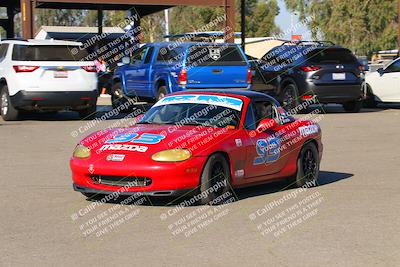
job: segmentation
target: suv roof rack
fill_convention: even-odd
[[[285,42],[281,44],[281,46],[289,44],[296,45],[303,45],[314,44],[318,44],[320,46],[336,46],[335,43],[334,43],[330,41],[314,41],[303,40],[299,41],[285,41]]]

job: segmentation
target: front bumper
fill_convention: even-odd
[[[32,110],[37,109],[64,109],[69,108],[78,110],[87,108],[87,107],[96,105],[98,94],[97,90],[91,91],[80,91],[42,92],[31,92],[22,90],[10,97],[12,105],[17,108],[22,109]]]
[[[70,162],[74,187],[76,191],[91,193],[101,193],[105,194],[113,192],[121,192],[122,189],[124,195],[138,193],[156,196],[170,196],[184,193],[196,189],[200,183],[200,178],[205,162],[206,164],[207,157],[194,157],[186,161],[179,163],[158,163],[144,157],[133,157],[133,155],[127,155],[125,161],[121,162],[108,162],[105,158],[101,159],[97,158],[96,159],[80,160],[72,158]],[[133,186],[129,185],[123,185],[124,181],[129,181],[133,179],[147,179],[151,181],[145,185],[139,184]],[[111,185],[105,180],[113,178],[120,185]],[[104,177],[105,179],[99,181],[98,177]]]
[[[117,194],[123,196],[128,196],[138,194],[147,196],[162,197],[175,196],[179,196],[188,195],[194,193],[194,190],[190,189],[186,189],[188,190],[172,190],[156,191],[152,192],[146,191],[140,192],[122,191]],[[87,194],[92,194],[107,195],[115,193],[117,191],[98,190],[86,187],[79,186],[75,184],[73,184],[73,188],[75,191]]]

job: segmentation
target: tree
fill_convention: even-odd
[[[396,21],[397,13],[397,0],[367,0],[363,1],[355,0],[348,0],[344,1],[340,0],[285,0],[288,10],[300,12],[301,18],[311,15],[309,26],[314,38],[321,36],[325,39],[352,49],[356,54],[365,55],[377,50],[395,49],[397,37],[396,29],[397,25]]]

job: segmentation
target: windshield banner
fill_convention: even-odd
[[[183,104],[187,103],[194,104],[204,104],[211,105],[220,106],[236,110],[240,112],[243,104],[243,101],[239,99],[231,97],[224,96],[210,95],[200,95],[188,94],[186,95],[172,96],[166,97],[157,102],[154,107],[166,105],[171,104]]]

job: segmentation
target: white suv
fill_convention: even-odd
[[[1,95],[0,99],[1,115],[4,120],[17,120],[21,112],[46,111],[56,111],[67,109],[78,111],[81,118],[92,117],[96,110],[96,105],[98,94],[96,69],[93,61],[89,61],[87,51],[82,49],[81,43],[64,41],[46,40],[2,40],[0,44],[0,89]]]

